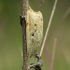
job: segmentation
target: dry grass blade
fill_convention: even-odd
[[[55,55],[56,45],[57,39],[55,37],[54,42],[54,43],[52,55],[51,65],[50,70],[54,69],[53,68],[54,59]]]
[[[55,10],[57,2],[57,0],[55,0],[55,2],[53,8],[49,21],[48,26],[46,30],[45,36],[43,41],[42,46],[40,53],[40,57],[41,56],[44,48],[47,37],[49,30],[52,20]]]
[[[70,13],[70,7],[69,7],[64,14],[63,17],[62,22]]]
[[[55,30],[59,28],[59,27],[62,23],[67,17],[70,13],[70,5],[63,15],[60,21],[58,22],[57,23],[57,24],[53,30],[52,33],[56,31]],[[58,26],[58,27],[57,28],[57,26]]]

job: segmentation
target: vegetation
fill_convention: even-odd
[[[21,1],[19,0],[6,0],[8,1],[4,0],[0,0],[0,70],[21,70],[22,68],[23,61],[22,60],[22,33],[21,26],[19,21],[19,17],[21,14]],[[44,53],[43,51],[42,57],[43,61],[43,65],[42,70],[50,70],[51,61],[53,46],[55,37],[56,38],[57,38],[56,48],[55,52],[54,63],[54,67],[53,65],[54,70],[70,70],[70,1],[68,0],[58,0],[58,1],[55,12],[52,22],[46,43]],[[44,33],[45,35],[46,28],[48,24],[49,19],[50,17],[54,2],[54,0],[45,0],[44,4],[40,6],[39,5],[41,1],[39,0],[35,1],[37,0],[31,0],[29,1],[32,8],[33,9],[36,11],[40,10],[42,12],[44,19]],[[39,51],[41,49],[40,47]]]

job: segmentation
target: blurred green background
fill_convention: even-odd
[[[21,26],[19,21],[19,17],[21,14],[21,0],[0,0],[0,70],[22,70],[22,55],[21,57],[22,49],[22,33]],[[54,61],[53,70],[70,70],[70,0],[58,0],[57,6],[55,12],[52,22],[48,36],[45,47],[45,49],[42,56],[43,61],[43,65],[42,70],[50,70],[50,66],[52,54],[53,45],[54,43],[54,39],[57,38],[57,43],[55,52],[55,56]],[[29,1],[31,8],[32,6],[32,9],[36,11],[40,10],[42,12],[44,21],[44,35],[48,24],[48,23],[51,13],[53,6],[55,0],[45,0],[44,4],[43,5],[39,7],[39,5],[41,1],[42,0],[31,0]]]

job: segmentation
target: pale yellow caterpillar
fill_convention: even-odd
[[[43,33],[43,17],[41,12],[39,11],[37,12],[33,11],[29,6],[28,12],[27,10],[27,15],[26,28],[26,33],[27,43],[27,47],[28,57],[31,57],[35,55],[37,51],[37,50],[40,46],[42,41]]]

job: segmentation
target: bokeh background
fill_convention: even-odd
[[[19,17],[21,14],[21,0],[0,0],[0,70],[22,70],[22,54],[21,56],[22,50],[22,33],[21,26],[19,21]],[[45,47],[45,49],[42,56],[43,61],[43,65],[42,70],[50,70],[51,62],[52,53],[54,41],[55,38],[57,38],[57,40],[55,52],[54,62],[53,66],[53,70],[70,70],[70,0],[58,0],[58,1],[55,12],[52,22],[48,36]],[[41,1],[42,0],[30,0],[29,2],[31,7],[32,7],[33,10],[38,11],[40,10],[42,12],[44,21],[44,35],[48,24],[48,23],[51,13],[54,3],[55,0],[43,0],[45,1],[43,5],[39,7],[39,5]]]

